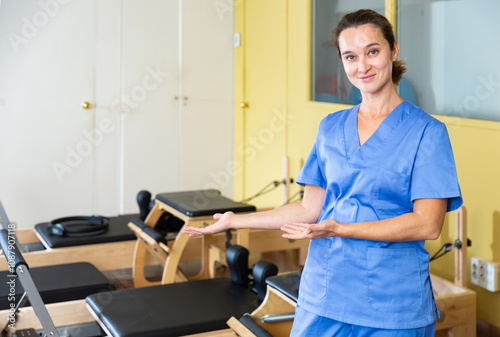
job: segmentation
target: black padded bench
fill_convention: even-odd
[[[82,299],[90,295],[104,291],[114,290],[114,288],[103,275],[100,271],[95,268],[92,264],[86,263],[73,263],[69,264],[30,268],[30,273],[45,304]],[[17,277],[11,275],[10,271],[1,271],[0,277],[0,310],[9,309],[12,302],[17,304],[24,290]],[[15,299],[11,298],[13,291]],[[11,279],[14,282],[11,288]]]
[[[144,221],[144,225],[134,221],[131,226],[139,238],[146,226],[155,229],[164,236],[165,232],[155,226],[163,215],[168,214],[176,218],[181,224],[179,231],[184,226],[202,227],[208,224],[214,223],[213,214],[231,211],[235,213],[252,212],[257,211],[255,206],[235,201],[221,195],[219,191],[214,189],[185,191],[163,193],[157,194]],[[161,283],[165,284],[174,283],[178,277],[178,269],[181,257],[190,238],[187,234],[178,233],[170,246],[168,258],[161,252],[161,261],[165,260],[164,268]],[[143,267],[145,263],[144,256],[151,251],[162,251],[157,247],[153,247],[144,240],[140,240],[136,247],[134,265],[134,287],[152,286],[158,283],[149,282],[145,276]],[[201,237],[201,254],[202,258],[200,272],[190,279],[203,279],[212,277],[210,270],[209,249],[213,242],[211,236]],[[147,212],[142,211],[146,205],[150,204],[150,192],[142,191],[143,196],[138,199],[142,214]]]
[[[210,331],[228,329],[226,322],[232,316],[236,315],[240,316],[257,308],[261,300],[257,294],[249,289],[248,280],[248,250],[240,246],[235,245],[228,248],[227,259],[231,274],[231,279],[223,278],[210,279],[115,291],[98,295],[91,295],[86,298],[88,307],[103,329],[111,337],[160,337],[181,336]],[[273,264],[266,261],[259,261],[254,267],[255,286],[260,286],[268,276],[277,274],[277,267]],[[112,302],[100,303],[100,298],[110,298]]]
[[[190,191],[163,193],[157,195],[155,199],[167,205],[188,217],[211,216],[216,213],[223,213],[227,211],[231,211],[235,213],[248,212],[256,211],[256,207],[248,204],[237,202],[221,195],[218,190],[198,190],[194,191]]]
[[[112,301],[108,305],[99,303],[99,295],[90,295],[87,299],[87,303],[102,324],[103,329],[112,337],[160,337],[179,336],[227,328],[226,321],[233,315],[242,315],[246,312],[254,310],[259,305],[257,295],[251,292],[244,286],[233,284],[230,279],[208,279],[204,280],[116,291],[110,294]]]
[[[49,223],[46,222],[35,225],[35,230],[41,241],[46,248],[56,248],[76,246],[92,244],[115,242],[129,240],[135,240],[136,238],[132,231],[128,228],[127,224],[134,218],[138,217],[138,214],[129,214],[113,217],[109,217],[109,225],[107,231],[100,233],[97,235],[85,235],[59,236],[51,235],[48,231]]]

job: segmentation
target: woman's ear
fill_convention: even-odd
[[[396,42],[395,40],[394,45],[392,52],[392,62],[396,61],[398,59],[399,53],[399,45],[397,41]]]

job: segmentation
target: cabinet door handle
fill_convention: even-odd
[[[92,104],[90,102],[84,101],[86,102],[82,102],[81,105],[84,109],[90,109],[92,108]]]

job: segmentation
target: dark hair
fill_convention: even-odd
[[[338,39],[341,32],[348,28],[361,26],[367,24],[371,24],[380,29],[385,39],[388,41],[391,52],[394,48],[395,38],[393,31],[392,26],[386,17],[370,9],[360,9],[360,10],[350,13],[345,14],[341,19],[336,27],[331,30],[331,39],[338,51],[339,58],[341,56],[340,52]],[[406,71],[405,60],[397,60],[393,62],[392,75],[392,80],[395,85],[398,85],[401,79],[403,74]]]

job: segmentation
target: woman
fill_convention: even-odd
[[[416,106],[401,99],[395,88],[405,70],[401,61],[397,61],[399,48],[387,19],[371,10],[361,10],[345,15],[331,33],[348,78],[362,93],[362,103],[352,108],[331,114],[321,122],[313,149],[296,180],[305,187],[304,200],[271,211],[244,215],[229,213],[214,215],[218,222],[205,228],[187,228],[184,232],[193,235],[210,234],[233,228],[252,228],[283,229],[283,237],[291,239],[312,239],[302,277],[292,336],[367,336],[402,337],[433,336],[437,311],[429,274],[429,256],[424,247],[425,240],[439,238],[446,211],[456,210],[462,203],[453,155],[445,126]]]

